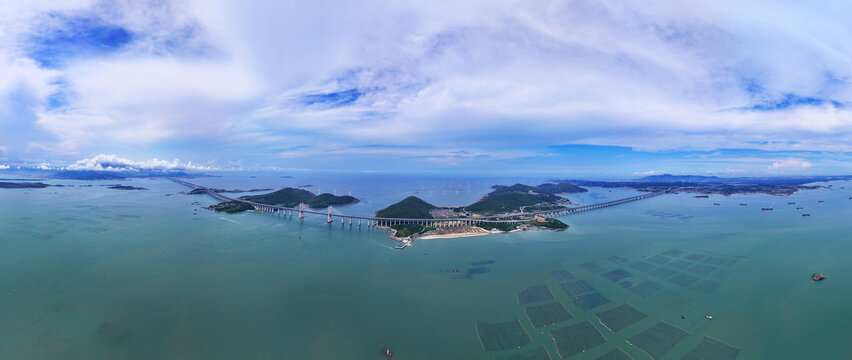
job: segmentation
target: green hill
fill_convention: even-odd
[[[328,205],[337,206],[342,205],[346,205],[358,202],[358,199],[351,196],[336,196],[332,194],[328,193],[324,193],[317,196],[308,202],[308,205],[313,208],[322,208],[330,206]]]
[[[253,206],[250,205],[243,202],[235,201],[229,201],[209,206],[208,208],[215,211],[219,212],[232,213],[236,213],[253,209]]]
[[[410,196],[384,209],[377,211],[376,216],[384,218],[405,218],[428,219],[433,218],[429,211],[437,207],[415,196]]]
[[[338,196],[327,193],[316,195],[309,191],[295,188],[286,188],[266,194],[240,197],[241,199],[264,204],[285,206],[286,207],[295,207],[302,203],[306,204],[312,208],[323,208],[332,205],[346,205],[358,202],[358,199],[350,196]]]
[[[466,207],[465,210],[474,213],[486,215],[519,211],[521,207],[540,204],[553,203],[561,199],[559,196],[544,192],[528,185],[516,184],[511,186],[500,186],[480,200]]]

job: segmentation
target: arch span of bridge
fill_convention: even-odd
[[[305,214],[319,215],[326,216],[329,224],[339,218],[342,225],[348,221],[351,226],[357,221],[357,225],[361,226],[362,222],[368,226],[387,226],[403,224],[419,224],[436,227],[470,226],[491,223],[502,223],[517,224],[526,222],[530,219],[519,219],[523,217],[530,217],[535,216],[548,217],[574,214],[619,205],[660,195],[666,192],[655,192],[602,203],[585,205],[576,207],[534,212],[527,212],[469,218],[436,219],[390,218],[337,214],[301,208],[288,207],[258,203],[238,198],[230,198],[203,186],[176,179],[171,179],[173,182],[196,189],[204,191],[215,198],[224,202],[233,201],[249,204],[257,211],[270,213],[282,216],[292,216],[298,214],[300,218]]]

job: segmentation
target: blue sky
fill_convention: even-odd
[[[316,1],[300,2],[192,0],[111,1],[63,0],[10,2],[0,5],[0,166],[86,167],[104,161],[149,165],[214,169],[490,173],[507,171],[566,176],[631,176],[667,172],[723,175],[848,174],[852,168],[852,46],[852,27],[844,16],[852,10],[850,3],[784,4],[769,1],[665,2],[538,1],[520,2],[482,1],[421,3]]]

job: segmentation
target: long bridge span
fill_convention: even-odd
[[[185,186],[204,191],[215,198],[224,202],[231,201],[246,203],[250,205],[257,211],[271,213],[283,216],[293,216],[297,214],[301,218],[306,214],[327,216],[327,223],[333,223],[337,218],[344,225],[347,221],[352,225],[357,221],[357,225],[361,226],[362,222],[370,227],[404,224],[420,224],[428,226],[439,227],[469,226],[492,223],[505,223],[516,224],[526,222],[530,219],[521,219],[535,216],[548,217],[572,214],[594,210],[623,204],[664,194],[666,192],[654,192],[606,202],[575,207],[535,212],[525,212],[500,215],[463,218],[431,219],[401,218],[388,218],[338,214],[313,210],[303,207],[288,207],[258,203],[242,199],[229,197],[203,186],[177,179],[170,179],[174,182]]]

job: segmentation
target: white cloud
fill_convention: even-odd
[[[10,168],[10,166],[9,165],[1,164],[0,165],[0,170],[5,170]]]
[[[804,159],[791,158],[789,159],[785,159],[773,162],[769,167],[770,170],[782,169],[785,170],[805,170],[813,166],[811,162]]]
[[[117,171],[154,170],[217,170],[212,166],[192,164],[192,161],[184,163],[177,159],[170,162],[165,160],[154,159],[143,161],[134,161],[114,155],[99,154],[94,157],[80,160],[66,167],[67,170]]]
[[[204,152],[229,162],[243,157],[323,155],[321,151],[281,151],[292,147],[321,144],[328,148],[348,149],[367,144],[404,145],[415,139],[426,139],[440,157],[422,156],[428,161],[456,164],[456,158],[439,154],[464,146],[473,149],[538,148],[571,143],[626,146],[644,150],[744,148],[771,150],[852,151],[852,111],[831,102],[852,103],[852,49],[847,44],[852,32],[842,15],[852,9],[845,1],[809,6],[766,1],[697,3],[572,1],[547,3],[476,1],[447,3],[415,2],[392,4],[370,0],[354,3],[335,1],[293,2],[195,0],[176,2],[13,1],[0,4],[0,96],[23,87],[31,90],[34,119],[20,119],[44,130],[49,136],[26,134],[26,143],[8,141],[19,127],[0,124],[0,142],[13,151],[48,151],[65,154],[110,152],[126,143],[148,151],[191,141]],[[67,26],[45,13],[93,16],[130,30],[136,39],[127,47],[104,56],[79,56],[56,70],[39,67],[26,50],[33,34],[46,28]],[[304,104],[305,94],[331,93],[358,88],[362,95],[345,106]],[[747,106],[781,100],[788,94],[822,99],[806,106],[791,106],[773,111],[744,110]],[[46,106],[47,99],[59,89],[60,79],[67,103],[57,108]],[[808,169],[779,160],[776,169]],[[356,150],[341,156],[365,156]]]

